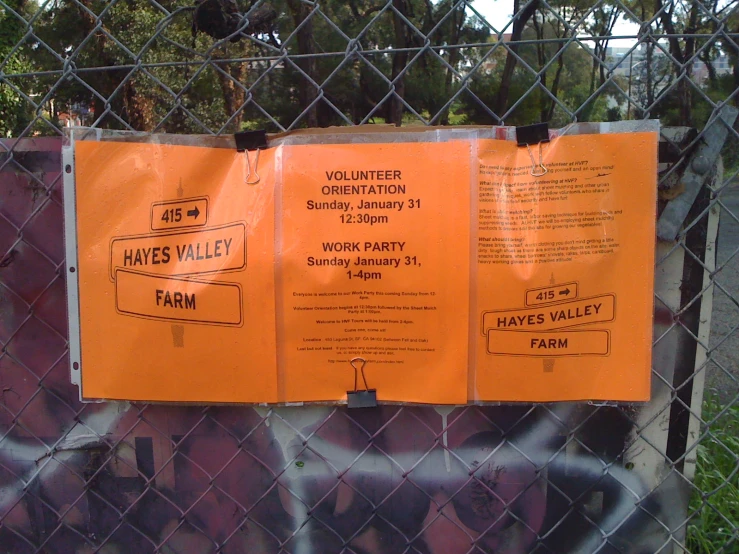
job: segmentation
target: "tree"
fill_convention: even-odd
[[[28,127],[33,119],[33,112],[31,103],[24,96],[24,91],[18,88],[19,80],[13,81],[9,79],[5,80],[2,74],[20,74],[29,72],[32,67],[24,52],[19,50],[13,51],[17,44],[21,42],[25,33],[25,25],[21,19],[26,13],[28,6],[27,0],[5,0],[9,9],[0,8],[0,135],[5,137],[18,136]]]
[[[8,11],[0,12],[0,59],[5,58],[0,76],[0,112],[3,133],[21,133],[36,116],[24,93],[42,105],[39,114],[54,121],[61,110],[90,108],[93,117],[85,123],[103,127],[177,133],[232,132],[241,128],[280,128],[370,122],[405,124],[419,116],[429,123],[498,123],[507,112],[506,123],[549,121],[553,124],[620,117],[621,92],[633,85],[633,95],[646,110],[633,114],[664,117],[667,123],[700,122],[710,105],[703,96],[728,97],[739,87],[738,50],[728,31],[739,31],[739,14],[732,13],[724,0],[704,0],[705,11],[698,0],[677,3],[660,0],[509,0],[516,13],[510,39],[505,45],[460,0],[323,0],[316,4],[295,0],[273,0],[269,18],[263,0],[187,0],[161,0],[157,2],[90,0],[46,2],[42,10],[33,0],[6,0],[6,4],[27,19],[34,15],[33,34],[26,36],[27,25]],[[668,33],[663,43],[645,37],[645,58],[634,70],[631,81],[613,75],[607,65],[607,54],[614,25],[623,12],[651,23],[653,33]],[[712,65],[717,56],[728,53],[735,69],[731,77],[721,76]],[[709,69],[707,83],[691,83],[692,67],[699,60]],[[591,38],[573,40],[578,32]],[[715,39],[701,36],[717,32]],[[22,48],[13,50],[25,38]]]
[[[581,18],[581,14],[574,10],[555,18],[549,11],[540,10],[531,17],[528,25],[521,33],[520,38],[525,44],[519,45],[516,51],[523,63],[517,63],[513,74],[508,73],[512,48],[504,49],[499,46],[488,60],[487,69],[482,71],[473,79],[471,90],[483,103],[469,98],[464,105],[471,121],[497,124],[497,117],[511,111],[504,123],[509,124],[526,124],[546,120],[557,127],[572,121],[572,114],[581,109],[579,120],[602,120],[607,117],[608,97],[614,93],[606,88],[603,93],[592,99],[596,77],[599,73],[594,69],[595,52],[587,50],[577,42],[568,43],[564,40],[572,31],[571,21]],[[507,104],[501,113],[489,114],[490,106],[495,106],[501,97],[501,89],[505,90],[503,95],[515,100],[516,107],[512,110]],[[604,73],[602,85],[608,79]]]
[[[653,34],[665,33],[666,37],[664,41],[657,42],[652,39],[647,41],[646,88],[650,96],[646,100],[646,107],[651,110],[649,115],[664,118],[664,122],[675,125],[696,125],[700,122],[695,118],[695,108],[705,103],[701,93],[697,90],[702,85],[694,80],[694,65],[699,60],[707,64],[711,86],[715,86],[717,82],[711,61],[722,51],[733,57],[735,91],[739,86],[739,75],[736,57],[739,53],[735,42],[724,33],[719,33],[719,28],[723,23],[728,33],[732,28],[739,31],[739,16],[736,12],[735,3],[718,0],[689,0],[685,2],[664,2],[660,0],[633,0],[626,4],[634,14],[638,14],[641,21],[653,21]],[[655,87],[652,81],[655,72],[654,63],[660,64],[666,59],[673,76],[660,88]]]

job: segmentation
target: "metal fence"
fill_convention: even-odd
[[[739,365],[739,189],[736,185],[739,15],[735,3],[716,0],[550,2],[513,0],[511,16],[495,27],[482,17],[491,10],[486,0],[377,0],[256,2],[252,7],[229,0],[206,0],[195,7],[161,0],[0,0],[0,129],[5,136],[0,147],[0,553],[140,552],[555,553],[738,552],[737,489],[739,443],[734,441]],[[336,124],[513,124],[659,117],[665,126],[661,143],[652,402],[638,405],[568,404],[407,408],[395,407],[349,411],[341,407],[282,408],[162,406],[124,403],[80,404],[69,378],[60,166],[61,128],[70,124],[161,132],[221,134],[258,126],[273,130]],[[720,393],[702,413],[705,381]],[[706,466],[721,458],[724,472]]]

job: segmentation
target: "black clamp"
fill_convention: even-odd
[[[260,178],[257,172],[260,150],[267,147],[267,139],[265,130],[258,130],[254,131],[245,131],[234,134],[237,152],[244,152],[245,159],[244,170],[244,180],[246,184],[253,185],[259,183]],[[249,152],[257,150],[252,173],[252,165],[249,156]]]
[[[532,165],[531,175],[537,177],[542,176],[547,173],[547,169],[543,164],[543,149],[542,144],[550,142],[548,123],[539,123],[531,125],[518,127],[516,129],[516,140],[519,147],[525,146],[528,150]],[[530,145],[538,144],[539,150],[539,159],[538,164],[535,160],[530,148]]]
[[[256,150],[267,147],[266,130],[257,130],[255,131],[247,131],[235,133],[234,137],[235,137],[236,148],[238,152]]]
[[[354,370],[354,374],[355,378],[353,391],[347,391],[347,398],[348,408],[368,408],[377,407],[376,389],[369,389],[364,372],[364,368],[367,362],[364,358],[356,357],[350,360],[350,364]],[[364,390],[358,390],[358,373],[361,373],[365,388]],[[361,365],[354,365],[361,362]]]

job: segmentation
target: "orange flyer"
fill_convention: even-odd
[[[478,144],[478,171],[475,300],[477,319],[475,332],[476,358],[470,381],[470,401],[648,400],[650,395],[657,158],[657,135],[653,133],[616,134],[563,136],[542,145],[542,162],[548,173],[538,177],[532,176],[532,161],[539,162],[539,147],[521,148],[511,141],[481,140]]]
[[[286,147],[282,163],[281,317],[284,330],[281,337],[281,371],[286,401],[313,401],[343,398],[354,386],[355,372],[349,360],[359,356],[367,362],[364,370],[368,388],[376,388],[378,400],[453,404],[467,401],[470,204],[469,185],[470,141],[430,143],[325,145]],[[358,388],[366,388],[360,374]]]
[[[109,141],[76,141],[65,178],[65,200],[72,379],[81,387],[81,398],[165,402],[278,404],[308,402],[344,403],[367,390],[377,402],[436,404],[589,400],[646,401],[650,394],[658,132],[558,136],[540,145],[521,147],[509,140],[458,138],[392,142],[390,135],[356,143],[279,143],[256,154],[223,148]]]
[[[192,402],[277,402],[274,290],[274,152],[266,149],[259,160],[260,185],[244,184],[243,156],[232,150],[151,144],[81,141],[76,143],[76,213],[81,353],[81,390],[83,398]]]

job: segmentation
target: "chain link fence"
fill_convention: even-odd
[[[196,5],[154,0],[0,0],[0,249],[0,553],[177,552],[274,553],[577,553],[739,552],[738,442],[736,436],[739,413],[739,214],[737,105],[739,92],[739,11],[734,0],[587,0],[583,1],[383,0],[247,2],[204,0]],[[157,132],[219,134],[245,129],[385,123],[400,125],[566,123],[659,117],[663,124],[660,163],[652,402],[638,405],[568,404],[444,407],[388,407],[348,411],[342,407],[181,407],[123,403],[81,404],[69,378],[60,161],[62,127],[75,125]]]

